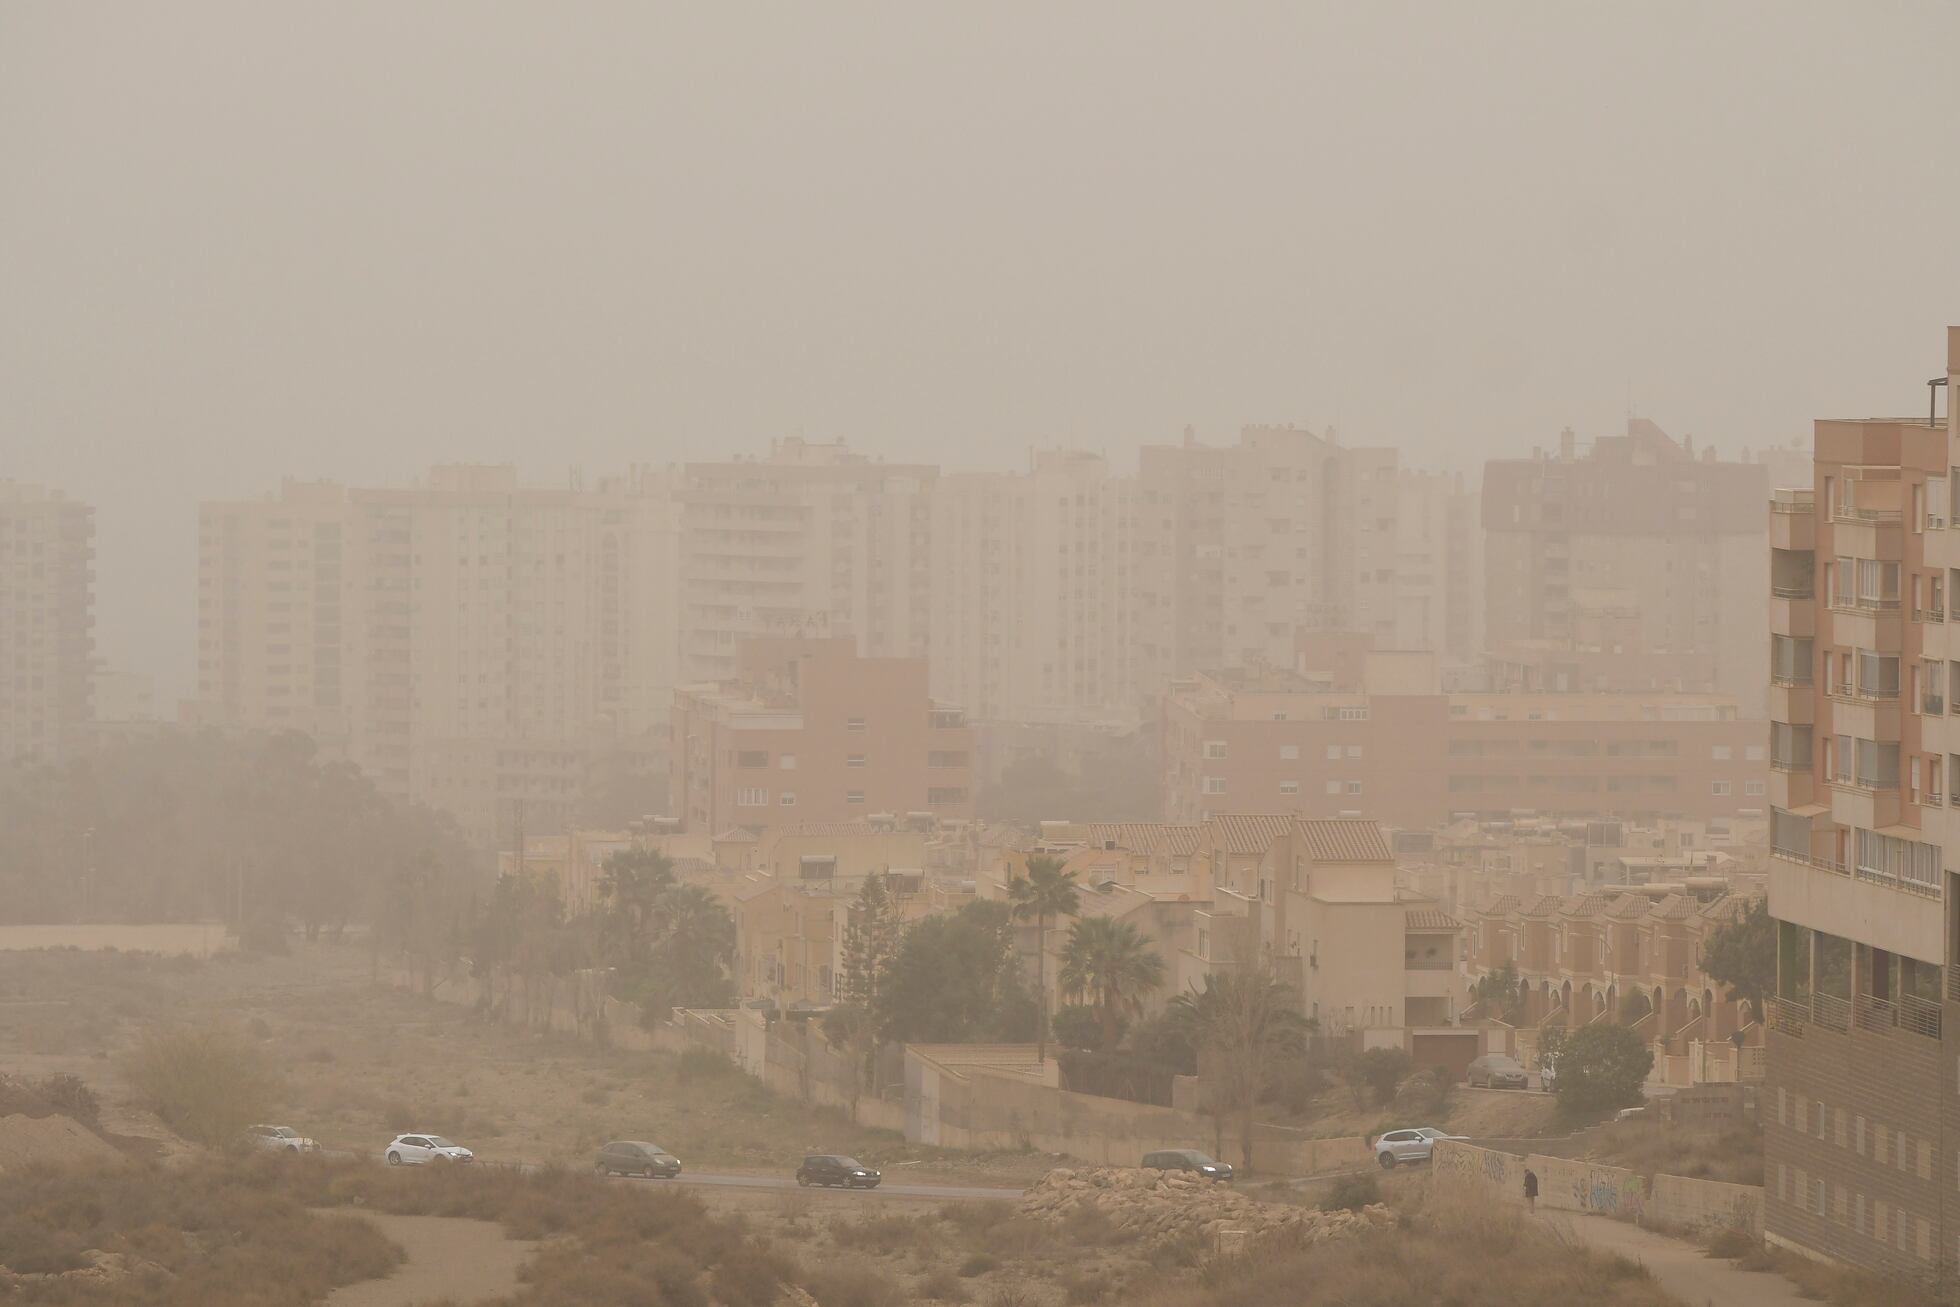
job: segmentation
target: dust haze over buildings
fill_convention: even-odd
[[[0,469],[96,508],[99,648],[113,666],[153,672],[164,708],[193,693],[196,503],[256,496],[288,475],[397,487],[439,462],[517,463],[530,484],[562,485],[566,471],[737,457],[794,434],[952,471],[1016,469],[1034,444],[1099,450],[1121,469],[1189,424],[1224,443],[1246,422],[1301,422],[1360,446],[1398,446],[1405,467],[1469,471],[1575,428],[1584,440],[1619,432],[1629,409],[1731,455],[1789,439],[1815,411],[1888,411],[1919,382],[1915,347],[1955,315],[1954,173],[1925,160],[1955,106],[1952,6],[1300,6],[1213,12],[1162,3],[952,11],[883,6],[538,9],[360,4],[313,12],[213,3],[114,12],[15,4],[0,24]]]

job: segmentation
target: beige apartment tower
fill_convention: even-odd
[[[29,765],[59,762],[84,747],[92,719],[94,510],[56,491],[0,479],[0,766],[15,763]]]

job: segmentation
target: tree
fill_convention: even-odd
[[[853,1065],[853,1118],[857,1099],[874,1069],[880,1043],[877,1011],[905,930],[883,872],[867,875],[848,911],[837,994],[838,1002],[824,1017],[823,1029],[832,1043],[849,1051]]]
[[[1516,1025],[1521,1014],[1526,983],[1520,976],[1514,961],[1506,961],[1501,967],[1480,977],[1472,985],[1470,991],[1472,1002],[1484,1005],[1486,1012]]]
[[[1556,1085],[1559,1065],[1570,1042],[1571,1031],[1565,1026],[1547,1026],[1540,1031],[1536,1047],[1536,1057],[1541,1074]]]
[[[1727,986],[1733,997],[1748,1001],[1756,1012],[1762,1012],[1764,994],[1774,991],[1777,976],[1776,925],[1768,913],[1766,899],[1757,899],[1746,914],[1725,924],[1710,934],[1702,948],[1701,967],[1709,977]]]
[[[1350,1050],[1336,1060],[1335,1067],[1336,1074],[1349,1091],[1357,1110],[1362,1110],[1371,1104],[1379,1106],[1392,1101],[1400,1084],[1410,1073],[1412,1065],[1409,1055],[1401,1049],[1376,1048],[1358,1052]]]
[[[1107,1051],[1115,1046],[1106,1039],[1106,1031],[1097,1009],[1083,1004],[1064,1004],[1055,1012],[1052,1023],[1056,1042],[1066,1049],[1090,1051]]]
[[[1101,916],[1075,920],[1063,951],[1060,984],[1065,991],[1080,998],[1092,998],[1102,1027],[1101,1048],[1115,1048],[1123,1021],[1141,1014],[1143,994],[1162,985],[1166,965],[1134,925]]]
[[[145,1035],[127,1057],[124,1072],[141,1101],[181,1136],[208,1147],[233,1149],[243,1146],[245,1127],[264,1118],[278,1086],[272,1063],[252,1040],[240,1033],[216,1028],[155,1030]]]
[[[1302,1050],[1311,1025],[1298,1010],[1296,993],[1263,965],[1250,969],[1207,976],[1203,989],[1193,987],[1173,1001],[1173,1009],[1188,1026],[1208,1075],[1215,1075],[1218,1111],[1237,1114],[1240,1128],[1242,1164],[1248,1172],[1253,1171],[1253,1114],[1255,1103],[1274,1065]]]
[[[1594,1119],[1612,1111],[1643,1102],[1643,1086],[1653,1066],[1653,1053],[1637,1033],[1625,1026],[1597,1022],[1581,1028],[1567,1039],[1559,1055],[1555,1088],[1561,1112],[1571,1119]]]
[[[1009,897],[1014,918],[1020,920],[1034,919],[1037,923],[1037,985],[1036,989],[1038,1061],[1045,1062],[1047,1034],[1046,937],[1050,918],[1059,915],[1075,915],[1079,909],[1079,894],[1074,874],[1064,871],[1062,862],[1054,857],[1039,855],[1027,859],[1027,876],[1014,878],[1009,884]]]
[[[888,982],[879,994],[876,1011],[878,1037],[885,1042],[947,1043],[1027,1038],[1033,1024],[1032,999],[1026,994],[1014,966],[1012,924],[1006,904],[977,900],[951,914],[927,917],[910,925],[890,965]]]

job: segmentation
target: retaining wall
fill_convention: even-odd
[[[1661,1174],[1655,1177],[1650,1187],[1643,1176],[1624,1168],[1538,1154],[1523,1155],[1451,1141],[1437,1143],[1432,1165],[1440,1182],[1470,1186],[1485,1197],[1522,1204],[1524,1171],[1528,1168],[1539,1177],[1539,1204],[1547,1208],[1618,1216],[1646,1224],[1704,1229],[1731,1227],[1762,1234],[1762,1188]]]

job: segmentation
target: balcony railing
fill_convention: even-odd
[[[1877,868],[1856,866],[1855,877],[1861,881],[1878,884],[1922,897],[1939,898],[1943,894],[1938,882],[1922,882],[1897,875]]]
[[[1897,1022],[1899,1028],[1914,1034],[1934,1039],[1941,1038],[1942,1014],[1938,1004],[1912,995],[1902,995],[1898,1001]]]
[[[1849,697],[1861,700],[1882,701],[1896,700],[1901,696],[1897,686],[1889,687],[1870,687],[1861,685],[1850,692]]]
[[[1774,597],[1784,599],[1801,600],[1814,598],[1815,594],[1814,582],[1798,585],[1772,585],[1772,592]]]
[[[1900,611],[1902,607],[1902,600],[1897,597],[1879,597],[1862,595],[1852,598],[1848,606],[1856,610],[1888,612]]]
[[[1779,848],[1772,848],[1773,855],[1780,858],[1838,874],[1846,874],[1847,870],[1844,864],[1834,859],[1799,851],[1792,851]]]
[[[1822,993],[1813,993],[1810,998],[1812,1019],[1819,1026],[1842,1033],[1849,1031],[1853,1016],[1852,1003],[1833,995]]]
[[[1793,758],[1772,757],[1770,763],[1771,769],[1786,772],[1810,772],[1813,767],[1812,760],[1808,756]]]
[[[1813,684],[1813,676],[1808,672],[1773,671],[1771,678],[1773,684],[1782,687],[1790,687],[1807,686]]]
[[[1772,995],[1768,1000],[1767,1006],[1774,1028],[1783,1033],[1798,1037],[1803,1036],[1810,1019],[1809,1007],[1805,1002]]]
[[[1860,508],[1839,504],[1833,514],[1834,520],[1874,523],[1901,522],[1904,514],[1898,509]]]
[[[1772,499],[1770,506],[1770,512],[1794,515],[1812,515],[1814,511],[1814,501],[1808,499],[1801,501],[1789,501],[1781,499]]]

